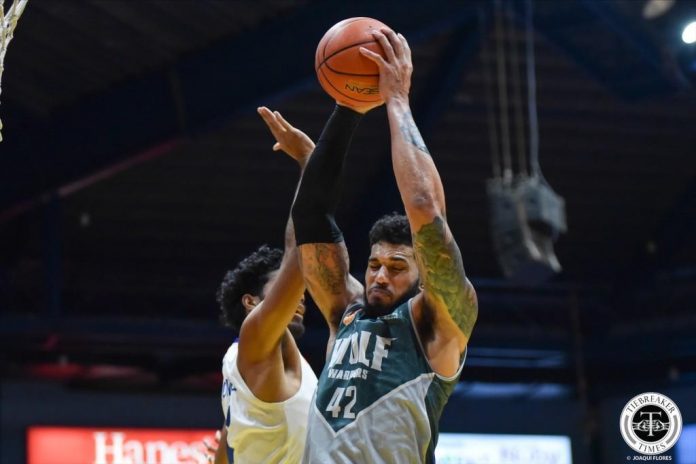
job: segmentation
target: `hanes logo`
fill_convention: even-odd
[[[647,392],[636,396],[629,401],[622,411],[620,421],[620,428],[623,439],[633,450],[645,455],[654,455],[661,454],[670,449],[676,442],[680,435],[682,427],[682,418],[678,408],[671,399],[659,393]]]

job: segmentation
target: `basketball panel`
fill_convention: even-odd
[[[362,104],[368,104],[381,102],[382,100],[378,85],[379,82],[378,77],[373,77],[353,76],[335,73],[329,69],[326,65],[321,65],[317,73],[322,88],[333,98],[339,102],[351,106],[359,106]]]
[[[327,42],[324,48],[323,53],[324,58],[330,57],[333,54],[345,48],[358,44],[374,41],[371,31],[386,27],[382,22],[369,18],[355,18],[355,21],[349,22],[336,29]]]
[[[364,56],[359,51],[360,47],[364,47],[374,52],[384,56],[381,45],[377,41],[372,41],[366,44],[356,45],[338,52],[326,60],[325,64],[334,72],[360,76],[378,76],[379,72],[377,64]]]

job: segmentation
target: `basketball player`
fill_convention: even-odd
[[[239,338],[232,344],[224,357],[222,369],[223,374],[222,405],[225,417],[221,440],[215,458],[215,463],[300,463],[305,441],[308,409],[318,379],[299,351],[295,339],[303,334],[304,296],[305,288],[299,268],[292,220],[288,220],[285,235],[285,251],[262,246],[227,273],[216,295],[225,321],[239,333]],[[305,134],[288,124],[280,114],[263,107],[257,110],[276,139],[274,150],[282,150],[296,160],[303,169],[314,148],[314,144]]]
[[[371,252],[365,274],[365,288],[350,275],[347,249],[334,219],[345,153],[361,114],[339,105],[330,118],[303,175],[292,213],[296,231],[301,268],[310,293],[329,323],[330,331],[326,365],[320,377],[316,397],[310,409],[307,441],[303,462],[315,464],[338,463],[433,463],[441,412],[460,375],[467,345],[478,313],[475,291],[465,275],[460,252],[446,221],[444,190],[434,163],[414,121],[409,106],[409,92],[412,69],[410,49],[404,37],[385,29],[373,34],[384,50],[386,59],[361,47],[361,54],[378,64],[380,76],[379,89],[386,105],[390,129],[393,169],[407,216],[387,216],[376,223],[370,233]]]

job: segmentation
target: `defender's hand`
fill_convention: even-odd
[[[386,58],[363,47],[359,51],[366,57],[376,63],[380,72],[379,87],[381,95],[387,104],[395,98],[407,101],[411,83],[412,65],[410,48],[404,36],[389,29],[384,28],[379,31],[372,31],[373,35],[383,48]]]
[[[306,162],[313,151],[315,146],[314,142],[303,132],[296,128],[286,121],[278,111],[271,112],[267,107],[259,107],[257,111],[264,121],[277,142],[273,146],[273,150],[277,151],[281,150],[293,158],[303,167]]]
[[[206,439],[203,439],[203,444],[206,449],[204,455],[206,462],[210,463],[214,463],[218,452],[218,448],[220,447],[221,435],[221,431],[217,430],[215,434],[213,443],[208,442]]]

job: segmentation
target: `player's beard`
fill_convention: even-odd
[[[372,316],[382,316],[388,314],[411,298],[417,295],[420,291],[420,283],[418,279],[397,301],[392,304],[387,306],[383,305],[373,305],[369,303],[367,296],[367,290],[364,290],[364,308],[365,314]]]

